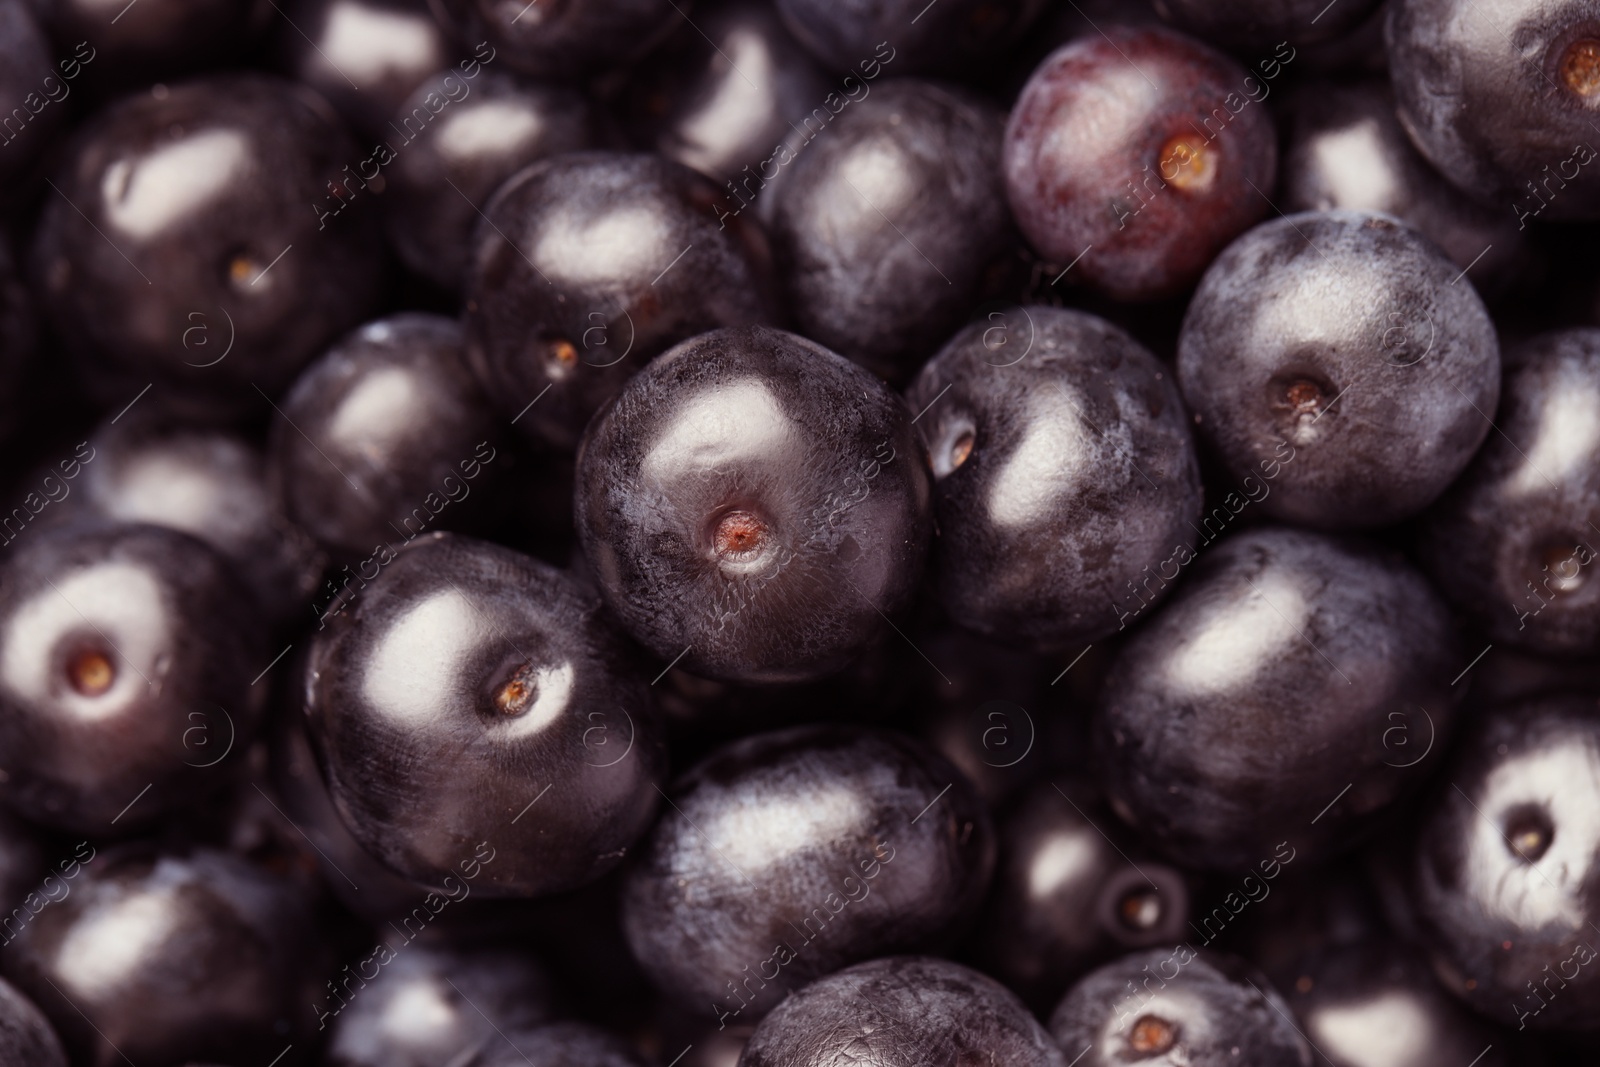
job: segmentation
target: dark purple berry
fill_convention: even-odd
[[[758,735],[723,747],[691,770],[672,790],[671,808],[651,836],[628,880],[621,917],[635,956],[660,990],[683,1008],[726,1021],[753,1022],[805,984],[851,963],[890,953],[935,949],[948,944],[980,903],[993,863],[993,838],[987,814],[969,783],[946,761],[902,734],[835,726],[812,726]]]
[[[1019,227],[1037,253],[1071,271],[1062,272],[1121,301],[1139,301],[1172,295],[1190,286],[1227,243],[1269,212],[1277,157],[1275,132],[1264,102],[1291,51],[1266,60],[1260,79],[1202,43],[1163,28],[1114,26],[1101,33],[1085,35],[1056,51],[1034,72],[1010,116],[1003,145],[1006,192]]]
[[[801,333],[880,373],[903,379],[962,322],[984,289],[987,274],[1011,248],[999,170],[1001,118],[989,105],[938,84],[911,79],[861,82],[853,99],[836,96],[801,123],[806,142],[777,160],[784,166],[771,193],[763,193],[765,175],[740,181],[728,206],[736,213],[750,206],[743,201],[770,194],[772,236],[792,311]]]
[[[1176,546],[1190,542],[1202,507],[1199,469],[1187,417],[1172,372],[1123,331],[1088,314],[1035,305],[992,315],[960,331],[921,372],[907,393],[932,460],[938,528],[935,576],[949,617],[992,638],[1021,639],[1046,648],[1093,641],[1125,627],[1127,589],[1168,560]]]
[[[874,960],[839,971],[791,995],[756,1028],[739,1061],[740,1067],[819,1067],[846,1062],[913,1064],[966,1061],[1003,1063],[1011,1067],[1065,1067],[1068,1059],[1015,995],[991,979],[952,962],[926,957],[899,956]]]
[[[1179,342],[1178,380],[1201,433],[1264,513],[1296,523],[1334,529],[1384,526],[1413,515],[1433,501],[1463,469],[1488,434],[1499,391],[1500,352],[1492,323],[1463,272],[1422,235],[1388,216],[1339,211],[1301,214],[1264,223],[1235,242],[1209,269],[1186,313]]]
[[[569,153],[525,169],[504,184],[486,208],[475,237],[466,307],[470,355],[488,391],[526,435],[562,449],[572,449],[590,418],[639,367],[675,343],[717,327],[772,321],[774,315],[766,240],[753,220],[719,220],[712,210],[719,194],[710,179],[658,156],[593,153]]]
[[[715,331],[687,342],[647,366],[592,423],[578,455],[576,502],[579,537],[607,602],[629,632],[664,660],[697,674],[731,681],[792,682],[817,678],[841,669],[883,631],[886,617],[907,604],[920,577],[931,523],[930,475],[904,402],[866,371],[808,340],[780,331],[753,327]]]
[[[349,588],[328,613],[310,654],[304,678],[305,714],[333,801],[356,840],[393,870],[426,886],[449,890],[469,879],[472,892],[493,896],[536,896],[579,887],[618,864],[653,816],[665,759],[648,690],[590,592],[562,573],[512,550],[448,534],[430,534],[379,558],[377,578]]]
[[[1096,712],[1095,735],[1105,787],[1116,810],[1168,855],[1189,867],[1227,871],[1249,870],[1285,851],[1318,861],[1350,843],[1439,761],[1461,691],[1450,684],[1463,667],[1444,603],[1402,559],[1366,545],[1306,532],[1269,528],[1242,533],[1202,551],[1181,588],[1120,650]]]
[[[1578,655],[1592,651],[1600,640],[1600,581],[1595,581],[1595,565],[1600,552],[1600,329],[1581,329],[1542,335],[1509,352],[1496,429],[1466,472],[1425,517],[1418,556],[1446,594],[1494,640],[1548,654]]]

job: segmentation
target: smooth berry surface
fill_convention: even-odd
[[[1461,668],[1450,613],[1421,576],[1393,552],[1309,532],[1269,527],[1242,533],[1205,550],[1171,601],[1121,648],[1104,688],[1094,727],[1102,774],[1112,805],[1167,855],[1191,868],[1246,872],[1289,853],[1323,860],[1347,845],[1441,760],[1460,694],[1449,685]]]
[[[1264,102],[1272,88],[1266,70],[1258,77],[1199,41],[1163,28],[1112,27],[1104,33],[1082,36],[1050,55],[1033,74],[1013,109],[1006,128],[1003,162],[1007,196],[1016,221],[1032,246],[1046,259],[1077,268],[1077,278],[1121,300],[1144,300],[1170,295],[1191,285],[1225,244],[1272,210],[1267,195],[1276,174],[1277,144]],[[1265,68],[1280,74],[1283,54]]]
[[[622,860],[655,811],[665,758],[648,689],[589,591],[555,569],[509,549],[448,534],[429,534],[390,556],[375,580],[348,586],[311,651],[304,674],[304,714],[338,812],[362,846],[397,872],[429,888],[450,890],[468,876],[477,892],[493,895],[530,895],[572,889],[595,879]],[[541,801],[537,819],[519,818]]]

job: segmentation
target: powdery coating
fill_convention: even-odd
[[[1271,493],[1260,502],[1266,513],[1297,523],[1336,530],[1388,525],[1422,510],[1460,473],[1489,432],[1499,392],[1500,359],[1494,328],[1477,294],[1455,265],[1416,231],[1385,215],[1336,211],[1300,214],[1263,223],[1231,245],[1208,270],[1185,315],[1178,350],[1179,384],[1201,432],[1236,479],[1275,469]]]
[[[1264,48],[1284,40],[1300,45],[1336,38],[1357,26],[1375,7],[1378,0],[1276,0],[1156,0],[1155,6],[1163,18],[1208,41],[1235,49]]]
[[[1225,871],[1250,869],[1285,841],[1299,852],[1320,860],[1350,843],[1385,807],[1419,782],[1440,757],[1460,692],[1449,685],[1462,666],[1446,608],[1423,579],[1400,559],[1355,542],[1307,532],[1271,528],[1240,534],[1205,551],[1180,589],[1122,648],[1106,682],[1093,727],[1106,789],[1119,813],[1177,862],[1200,869]]]
[[[67,1067],[67,1059],[59,1041],[47,1020],[35,1005],[8,983],[0,981],[0,1067]]]
[[[1282,167],[1283,209],[1288,213],[1340,209],[1390,214],[1413,227],[1440,247],[1460,269],[1472,268],[1468,276],[1480,290],[1503,286],[1528,254],[1513,213],[1481,206],[1446,181],[1418,154],[1396,117],[1393,95],[1386,78],[1351,84],[1318,83],[1301,90],[1291,100]]]
[[[1006,192],[1018,226],[1038,253],[1064,266],[1076,260],[1073,275],[1118,300],[1141,300],[1170,295],[1191,284],[1225,245],[1271,209],[1262,194],[1272,189],[1276,170],[1276,135],[1266,106],[1264,81],[1205,45],[1165,28],[1112,27],[1103,34],[1091,33],[1057,50],[1034,72],[1010,116],[1005,135],[1003,166]],[[1276,71],[1294,52],[1270,63]],[[1175,151],[1179,137],[1188,148]]]
[[[521,73],[539,79],[576,79],[630,64],[655,46],[683,16],[681,7],[672,0],[542,0],[535,11],[496,0],[428,0],[439,20],[454,29],[461,41],[489,41],[505,64]]]
[[[1182,944],[1176,949],[1158,948],[1131,955],[1096,970],[1075,985],[1050,1016],[1050,1033],[1067,1054],[1086,1053],[1080,1067],[1112,1067],[1133,1062],[1191,1067],[1311,1067],[1312,1049],[1298,1032],[1280,995],[1246,962],[1227,956],[1197,953]]]
[[[328,1064],[332,1067],[432,1067],[447,1063],[470,1047],[497,1044],[502,1032],[545,1024],[554,1014],[549,978],[528,955],[508,949],[467,949],[444,944],[437,947],[403,944],[372,980],[350,986],[348,1003],[329,1024]],[[384,928],[379,926],[376,939],[384,943]],[[375,961],[358,970],[364,978]]]
[[[902,57],[896,74],[940,74],[956,77],[971,76],[975,64],[989,64],[1012,48],[1045,5],[1041,0],[945,0],[930,7],[925,0],[778,0],[777,9],[797,39],[829,69],[849,71],[859,59],[869,55],[880,42],[888,41]]]
[[[1546,220],[1588,220],[1600,217],[1600,138],[1594,127],[1600,119],[1600,95],[1583,96],[1567,88],[1561,67],[1568,47],[1578,41],[1600,37],[1600,14],[1592,0],[1526,0],[1485,4],[1479,0],[1397,0],[1389,5],[1387,41],[1400,118],[1417,147],[1443,176],[1490,207],[1522,218],[1535,214]]]
[[[327,547],[365,554],[381,544],[398,544],[432,526],[443,497],[451,502],[439,525],[459,527],[475,507],[466,503],[471,491],[493,481],[493,443],[501,437],[499,421],[465,359],[462,331],[456,320],[425,313],[405,313],[370,323],[340,340],[302,374],[279,405],[283,417],[273,421],[269,471],[274,492],[292,518]],[[489,476],[473,481],[467,474],[484,475],[487,459]]]
[[[1592,814],[1600,798],[1600,710],[1594,698],[1554,697],[1508,705],[1481,718],[1458,748],[1432,804],[1415,825],[1409,907],[1439,979],[1455,994],[1495,1021],[1522,1029],[1589,1029],[1600,1004],[1600,939],[1593,926],[1600,917],[1600,830]]]
[[[7,977],[48,1016],[75,1064],[108,1067],[116,1063],[246,1062],[264,1047],[303,1042],[314,1029],[305,996],[328,961],[323,946],[314,943],[312,904],[296,882],[275,876],[229,853],[206,849],[159,854],[153,845],[133,845],[86,863],[69,896],[41,911],[6,950],[3,961]]]
[[[335,803],[351,832],[370,853],[413,881],[459,893],[464,864],[471,864],[469,892],[497,896],[530,896],[576,888],[615,866],[650,822],[666,758],[648,689],[589,593],[555,569],[506,548],[442,533],[420,538],[393,557],[376,580],[351,593],[353,606],[334,616],[312,645],[303,690],[309,729]]]
[[[248,683],[269,661],[258,612],[230,563],[203,542],[174,530],[148,525],[89,524],[33,533],[13,547],[0,581],[6,593],[0,612],[0,797],[19,814],[58,829],[103,835],[135,831],[228,784],[227,767],[217,766],[226,752],[235,765],[247,752],[267,694]],[[216,742],[211,752],[191,748],[197,724]]]
[[[207,78],[171,88],[161,100],[146,92],[125,98],[91,120],[73,141],[54,180],[62,195],[44,201],[32,262],[46,314],[71,349],[138,380],[208,397],[205,414],[214,418],[220,405],[260,405],[259,390],[274,396],[332,339],[364,318],[378,296],[382,267],[377,221],[357,199],[353,210],[319,221],[324,203],[334,206],[327,186],[357,154],[327,103],[308,89],[274,78],[249,75]],[[214,338],[204,350],[190,350],[181,340],[198,321]],[[230,335],[234,341],[227,357],[217,361]]]
[[[988,636],[1050,647],[1095,640],[1119,629],[1131,585],[1172,556],[1175,546],[1192,543],[1201,505],[1200,475],[1186,415],[1172,373],[1122,330],[1091,315],[1046,307],[1007,310],[1002,326],[982,320],[963,329],[925,366],[907,393],[911,408],[923,413],[917,424],[936,470],[936,579],[949,617]]]
[[[434,125],[398,150],[387,172],[389,183],[384,199],[386,228],[396,252],[409,268],[449,290],[459,290],[467,281],[473,233],[479,221],[478,210],[504,181],[523,168],[549,156],[596,147],[598,127],[587,98],[577,90],[557,85],[532,84],[484,67],[476,81],[468,82],[452,69],[426,80],[400,107],[393,120],[398,127],[419,108],[432,115],[423,103],[430,95],[448,100]]]
[[[630,1043],[599,1028],[583,1023],[567,1022],[521,1031],[503,1033],[487,1043],[473,1062],[474,1067],[526,1067],[531,1062],[541,1067],[646,1067],[646,1063]]]
[[[1002,119],[990,106],[933,83],[898,78],[872,83],[869,94],[849,104],[790,164],[775,194],[772,234],[792,313],[808,337],[882,373],[904,374],[959,325],[981,287],[986,270],[1007,250],[1009,229],[998,165]],[[889,72],[899,74],[898,58]]]
[[[646,367],[591,424],[577,459],[576,518],[581,542],[609,606],[630,633],[663,659],[689,671],[726,680],[791,682],[817,678],[841,669],[884,629],[884,617],[907,604],[920,578],[931,526],[930,477],[904,402],[866,371],[806,339],[780,331],[752,327],[716,331],[685,343]],[[765,528],[754,550],[736,555],[718,554],[714,541],[724,518],[736,510],[756,516]]]
[[[633,954],[660,990],[700,1018],[752,1024],[790,992],[845,965],[873,956],[946,947],[981,901],[994,861],[993,836],[986,811],[969,782],[943,758],[901,734],[839,726],[808,726],[756,736],[725,746],[690,771],[673,789],[673,808],[658,825],[626,884],[621,917]]]
[[[1497,428],[1468,469],[1425,518],[1418,557],[1457,607],[1476,617],[1491,639],[1554,654],[1582,653],[1600,642],[1600,492],[1600,329],[1575,329],[1537,337],[1508,354]]]
[[[1015,995],[991,979],[948,960],[902,956],[864,962],[821,979],[788,998],[759,1025],[740,1056],[739,1067],[829,1067],[845,1061],[865,1067],[916,1067],[932,1063],[966,1063],[1029,1067],[1064,1067],[1068,1059]]]
[[[476,230],[465,317],[470,358],[486,388],[526,436],[566,449],[573,448],[589,419],[641,366],[674,343],[718,327],[774,321],[766,239],[749,216],[718,220],[714,207],[722,196],[711,180],[677,163],[653,156],[593,152],[566,154],[525,169],[501,186]]]

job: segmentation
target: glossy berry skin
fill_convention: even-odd
[[[310,91],[273,78],[239,75],[189,82],[158,95],[135,94],[106,109],[82,129],[54,180],[62,195],[47,199],[33,249],[33,268],[50,322],[77,355],[95,360],[97,378],[111,371],[140,386],[154,378],[161,388],[207,397],[203,411],[253,409],[287,385],[301,366],[336,336],[362,320],[377,295],[381,268],[379,233],[359,194],[340,215],[326,185],[357,155],[327,104]]]
[[[1389,59],[1400,118],[1419,150],[1443,176],[1493,209],[1514,214],[1519,222],[1600,219],[1600,167],[1592,166],[1600,146],[1594,125],[1600,113],[1600,16],[1591,0],[1532,0],[1481,7],[1466,0],[1401,0],[1390,4],[1387,31]]]
[[[0,179],[15,180],[37,160],[57,128],[67,116],[64,101],[70,96],[72,85],[62,79],[65,69],[56,69],[51,43],[26,0],[0,0],[0,92],[7,103],[6,124],[0,127]],[[80,70],[78,59],[72,59],[74,72]],[[16,111],[25,118],[18,122]]]
[[[1330,6],[1326,0],[1155,0],[1155,6],[1163,18],[1200,38],[1231,49],[1249,51],[1267,49],[1283,41],[1298,45],[1333,39],[1361,24],[1379,0],[1357,0]]]
[[[1097,640],[1126,626],[1128,591],[1192,539],[1202,502],[1198,460],[1173,373],[1122,330],[1089,314],[1041,306],[1011,309],[963,328],[919,374],[906,394],[933,463],[937,527],[935,575],[948,617],[991,637],[1055,647]]]
[[[50,480],[39,480],[45,491],[63,493],[46,517],[69,522],[102,521],[166,526],[201,539],[226,558],[274,624],[305,613],[326,560],[310,536],[287,517],[268,490],[266,458],[254,443],[227,429],[202,427],[143,404],[101,425],[78,452],[87,462],[68,462],[77,479],[64,479],[65,470],[50,472]]]
[[[462,331],[456,320],[425,313],[406,313],[371,322],[340,341],[306,370],[279,406],[283,416],[273,423],[271,453],[271,483],[286,512],[325,545],[337,551],[368,555],[379,545],[404,543],[432,528],[460,528],[472,515],[471,494],[493,484],[501,424],[466,361]]]
[[[1339,211],[1296,215],[1263,224],[1239,239],[1209,268],[1184,318],[1178,349],[1178,381],[1200,430],[1233,478],[1266,486],[1259,503],[1264,513],[1299,524],[1331,529],[1377,527],[1408,518],[1433,501],[1459,474],[1488,434],[1499,391],[1500,358],[1495,330],[1471,285],[1451,283],[1462,273],[1429,240],[1388,216]]]
[[[566,154],[525,169],[504,184],[486,208],[475,235],[465,316],[471,357],[484,385],[527,436],[562,449],[572,449],[590,418],[639,367],[675,343],[717,327],[770,321],[774,318],[768,250],[754,221],[731,219],[721,226],[713,208],[718,195],[713,182],[684,166],[654,156],[591,152]]]
[[[483,1052],[473,1061],[474,1067],[524,1067],[531,1062],[543,1067],[646,1067],[646,1062],[628,1041],[592,1025],[576,1022],[563,1022],[521,1031],[503,1033],[485,1043]]]
[[[576,888],[616,865],[650,822],[665,758],[647,688],[589,593],[560,572],[509,549],[448,534],[429,534],[390,556],[376,580],[349,588],[315,639],[304,675],[304,707],[312,740],[335,804],[356,840],[395,871],[426,886],[451,890],[466,875],[474,893],[492,896],[532,896]]]
[[[6,975],[48,1015],[76,1064],[104,1067],[125,1063],[185,1063],[204,1059],[249,1063],[264,1047],[302,1042],[311,1029],[307,1001],[326,962],[318,949],[309,900],[298,885],[228,853],[204,848],[164,853],[142,843],[97,855],[81,867],[69,895],[34,916],[6,951]]]
[[[0,1067],[67,1067],[66,1055],[50,1023],[34,1004],[8,982],[0,981]]]
[[[964,0],[928,8],[912,0],[868,0],[846,4],[835,0],[779,0],[776,7],[793,34],[827,69],[853,73],[857,63],[886,43],[894,47],[897,74],[971,76],[974,64],[989,64],[1002,57],[1019,39],[1045,6],[1040,0],[1001,0],[997,3]]]
[[[756,735],[723,747],[695,767],[673,788],[672,809],[658,825],[629,873],[621,918],[633,953],[659,990],[687,1010],[741,1023],[754,1022],[797,989],[844,966],[874,956],[939,948],[976,912],[993,866],[995,845],[987,813],[970,784],[944,759],[903,734],[856,727],[815,725]]]
[[[1473,1067],[1506,1067],[1513,1062],[1504,1035],[1446,993],[1422,960],[1406,945],[1375,940],[1316,952],[1294,967],[1294,985],[1284,985],[1284,996],[1303,1032],[1318,1053],[1317,1067],[1452,1067],[1481,1057]]]
[[[1109,959],[1132,950],[1170,944],[1188,935],[1189,891],[1183,874],[1144,855],[1090,787],[1070,781],[1037,784],[998,822],[999,860],[992,889],[971,942],[975,965],[997,978],[1037,1010],[1053,1008],[1074,980]]]
[[[992,1061],[1018,1067],[1065,1067],[1067,1058],[1014,994],[987,977],[955,963],[928,957],[901,956],[871,960],[831,974],[789,997],[756,1028],[739,1061],[739,1067],[824,1067],[845,1059],[895,1067],[942,1062],[950,1058]]]
[[[196,748],[195,728],[236,739],[229,753],[237,763],[258,723],[263,692],[249,683],[268,662],[252,598],[234,579],[232,565],[202,542],[173,530],[148,525],[101,525],[31,532],[13,548],[0,579],[4,607],[0,612],[0,770],[0,798],[16,812],[53,828],[105,837],[138,828],[227,783],[229,769]]]
[[[1280,996],[1254,968],[1233,957],[1198,953],[1186,943],[1134,953],[1092,972],[1071,989],[1050,1017],[1050,1032],[1063,1050],[1082,1054],[1084,1067],[1103,1067],[1138,1062],[1207,1067],[1312,1067],[1312,1049],[1297,1031]]]
[[[285,715],[271,721],[269,737],[271,796],[298,839],[311,846],[312,858],[325,888],[350,912],[375,924],[400,918],[426,903],[427,890],[405,879],[371,856],[350,833],[329,793],[301,716]]]
[[[467,948],[442,941],[411,944],[379,927],[379,942],[390,946],[395,956],[370,981],[350,985],[347,1004],[328,997],[329,1029],[327,1060],[330,1067],[430,1067],[449,1063],[469,1048],[497,1045],[503,1033],[547,1023],[553,1017],[551,983],[541,968],[528,955],[506,948]],[[377,963],[369,953],[353,972],[362,980]]]
[[[1527,253],[1512,213],[1482,206],[1448,183],[1418,154],[1396,117],[1393,95],[1386,79],[1350,83],[1321,81],[1308,85],[1291,98],[1282,166],[1282,207],[1285,212],[1348,210],[1391,214],[1439,245],[1481,290],[1502,286]]]
[[[383,203],[390,241],[407,268],[454,292],[465,285],[478,211],[504,181],[523,168],[549,156],[598,147],[598,123],[585,96],[573,88],[520,81],[500,71],[481,67],[472,81],[453,68],[429,77],[400,105],[392,123],[401,131],[421,130],[387,167],[388,183]]]
[[[834,90],[820,65],[796,41],[769,5],[749,0],[722,0],[696,9],[693,25],[686,22],[630,76],[626,102],[632,133],[639,144],[706,174],[721,184],[757,181],[785,155],[781,149],[801,136],[796,127]]]
[[[289,76],[313,88],[333,105],[349,126],[363,138],[393,140],[395,132],[389,125],[398,106],[426,79],[450,63],[460,49],[432,15],[425,0],[298,0],[283,4],[277,22],[279,67]]]
[[[925,458],[903,401],[859,367],[797,335],[759,327],[715,331],[679,346],[647,367],[590,426],[577,459],[576,515],[580,541],[605,598],[626,629],[656,654],[693,673],[729,681],[794,682],[823,677],[843,667],[882,631],[885,616],[906,605],[920,580],[930,528],[930,482]]]
[[[771,232],[791,309],[801,333],[882,374],[903,378],[959,325],[982,289],[985,273],[1009,248],[1009,228],[999,175],[1000,116],[978,100],[929,81],[895,78],[860,84],[860,96],[827,122],[833,104],[802,124],[806,140],[783,170],[773,190]],[[754,197],[765,183],[740,187]]]
[[[1525,342],[1508,355],[1497,428],[1463,476],[1424,518],[1418,557],[1458,608],[1475,619],[1491,639],[1548,654],[1580,655],[1600,645],[1600,583],[1594,579],[1600,547],[1600,442],[1592,430],[1600,416],[1600,329],[1578,329],[1546,334]]]
[[[1316,862],[1345,846],[1435,765],[1454,717],[1453,679],[1462,667],[1447,610],[1424,580],[1398,557],[1354,541],[1278,527],[1240,533],[1202,551],[1179,591],[1122,646],[1105,685],[1093,728],[1105,786],[1116,810],[1170,857],[1189,867],[1223,871],[1247,871],[1284,850]]]
[[[1593,923],[1600,912],[1600,840],[1591,811],[1599,803],[1593,770],[1600,758],[1600,707],[1592,697],[1560,696],[1519,701],[1481,717],[1456,749],[1440,789],[1414,829],[1408,909],[1440,982],[1479,1012],[1517,1029],[1593,1030],[1600,994]]]
[[[1110,26],[1105,33],[1084,35],[1052,53],[1032,75],[1011,113],[1005,133],[1003,163],[1006,192],[1016,222],[1034,249],[1048,260],[1073,267],[1071,276],[1122,302],[1170,296],[1193,284],[1222,247],[1272,210],[1264,194],[1273,188],[1277,161],[1276,134],[1264,101],[1272,90],[1267,71],[1277,74],[1293,49],[1264,61],[1261,78],[1198,41],[1162,27]]]
[[[574,80],[632,64],[660,42],[685,15],[688,5],[667,0],[599,0],[582,2],[556,0],[533,9],[487,0],[428,0],[437,17],[468,45],[489,44],[489,52],[480,59],[502,62],[519,73],[544,80]]]

